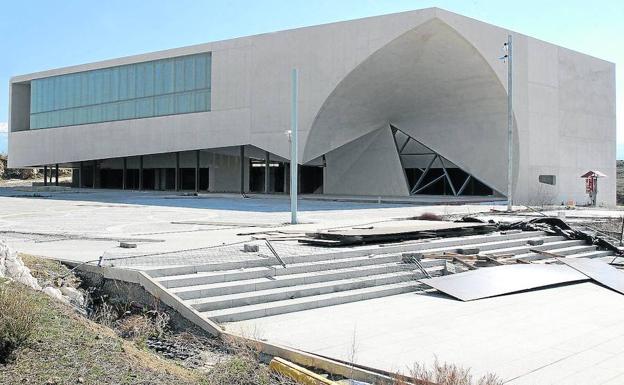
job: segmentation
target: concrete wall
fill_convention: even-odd
[[[385,126],[329,152],[326,156],[326,168],[324,186],[324,193],[328,194],[345,195],[354,194],[380,196],[408,196],[409,193],[404,173],[389,126]]]
[[[304,163],[332,151],[389,123],[396,125],[506,195],[506,65],[499,61],[502,45],[510,32],[514,39],[514,110],[516,126],[514,174],[514,192],[517,202],[529,202],[539,195],[551,195],[553,201],[584,200],[583,182],[578,176],[590,169],[598,169],[609,176],[600,182],[599,203],[615,204],[615,111],[614,64],[440,9],[420,10],[216,42],[20,76],[13,78],[9,144],[9,167],[17,167],[250,144],[287,159],[290,146],[285,133],[290,123],[290,70],[296,66],[300,72],[300,155],[299,162]],[[24,107],[16,85],[36,78],[199,52],[212,52],[212,112],[200,113],[39,130],[26,131],[17,117]],[[557,175],[557,186],[546,186],[536,182],[540,173]],[[358,189],[348,193],[369,195],[372,191]],[[327,169],[330,177],[341,172]]]

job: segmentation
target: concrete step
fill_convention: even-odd
[[[239,321],[305,310],[341,304],[358,301],[406,293],[420,289],[422,287],[417,281],[409,281],[399,283],[377,286],[300,298],[290,299],[266,303],[249,305],[200,313],[205,317],[219,323]]]
[[[609,250],[593,250],[595,251],[591,251],[578,254],[568,255],[567,258],[595,258],[608,257],[613,256],[613,252]]]
[[[257,267],[245,269],[219,271],[211,272],[200,272],[193,274],[177,275],[157,278],[158,282],[167,288],[172,288],[223,282],[237,281],[258,278],[271,277],[295,274],[318,271],[342,269],[352,267],[382,264],[401,261],[401,255],[397,254],[384,254],[384,255],[337,259],[293,264],[289,265],[285,268],[280,265],[274,265],[266,267]]]
[[[484,252],[484,254],[512,254],[517,256],[519,254],[531,254],[529,250],[532,249],[550,251],[557,249],[575,246],[586,245],[586,242],[582,240],[560,240],[562,241],[557,241],[545,243],[542,245],[538,245],[534,246],[528,245],[497,249]]]
[[[346,250],[327,249],[327,252],[295,256],[280,256],[287,265],[296,263],[338,259],[353,257],[360,257],[372,254],[376,255],[407,252],[418,252],[425,249],[446,248],[456,248],[462,246],[508,240],[545,237],[546,233],[539,231],[530,231],[505,234],[498,233],[449,238],[429,239],[416,242],[409,242],[402,244],[395,244],[369,245]],[[244,268],[265,267],[275,264],[275,258],[264,258],[256,256],[250,256],[249,260],[226,262],[197,264],[182,266],[170,266],[150,268],[143,270],[153,278],[175,275],[193,274],[199,272],[233,270]]]
[[[566,238],[562,236],[539,236],[541,237],[531,236],[533,237],[528,237],[510,240],[500,240],[492,242],[487,242],[469,245],[470,248],[478,248],[480,252],[491,251],[507,250],[518,247],[528,247],[527,241],[537,239],[542,239],[545,245],[566,240]],[[458,247],[456,245],[451,247],[445,247],[422,250],[423,253],[438,253],[455,251]]]
[[[419,271],[407,271],[403,272],[398,272],[332,281],[292,286],[284,288],[278,288],[249,292],[203,298],[193,299],[184,301],[198,311],[210,311],[278,301],[297,298],[313,296],[363,288],[390,284],[411,281],[422,278],[424,275]],[[427,269],[430,274],[435,275],[443,270],[443,266]]]
[[[570,256],[578,254],[596,252],[597,247],[593,245],[588,245],[583,242],[583,245],[577,245],[559,248],[544,250],[551,253],[560,255],[565,256]],[[523,254],[517,255],[513,258],[521,259],[525,261],[530,261],[548,258],[550,257],[535,253],[525,253]]]
[[[356,278],[360,277],[413,270],[417,267],[410,265],[399,263],[388,263],[383,264],[315,272],[311,272],[264,278],[257,278],[246,280],[198,285],[168,289],[174,294],[183,299],[190,299],[217,296],[278,288],[282,288],[291,286]],[[443,264],[443,261],[422,261],[425,267],[439,266]]]

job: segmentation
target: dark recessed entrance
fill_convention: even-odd
[[[323,167],[319,166],[301,166],[299,170],[299,193],[304,194],[323,194]]]

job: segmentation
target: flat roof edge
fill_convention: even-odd
[[[12,76],[9,82],[14,83],[25,82],[36,79],[64,74],[68,74],[96,69],[160,59],[196,53],[218,50],[227,45],[240,42],[244,44],[245,40],[249,44],[250,40],[256,38],[268,35],[317,28],[321,28],[333,25],[355,22],[371,19],[401,15],[412,13],[419,13],[430,12],[435,15],[436,6],[425,8],[405,11],[359,18],[305,26],[236,37],[191,45],[160,50],[131,55],[62,67],[52,68],[46,70]]]

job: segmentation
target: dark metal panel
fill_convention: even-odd
[[[468,301],[501,295],[548,286],[565,283],[587,281],[588,277],[572,268],[564,265],[544,264],[529,264],[527,265],[508,265],[485,268],[451,275],[419,280],[419,281],[440,291],[463,301]]]
[[[598,260],[583,258],[558,258],[559,261],[584,274],[595,281],[609,288],[622,294],[624,294],[624,273],[602,261]]]

